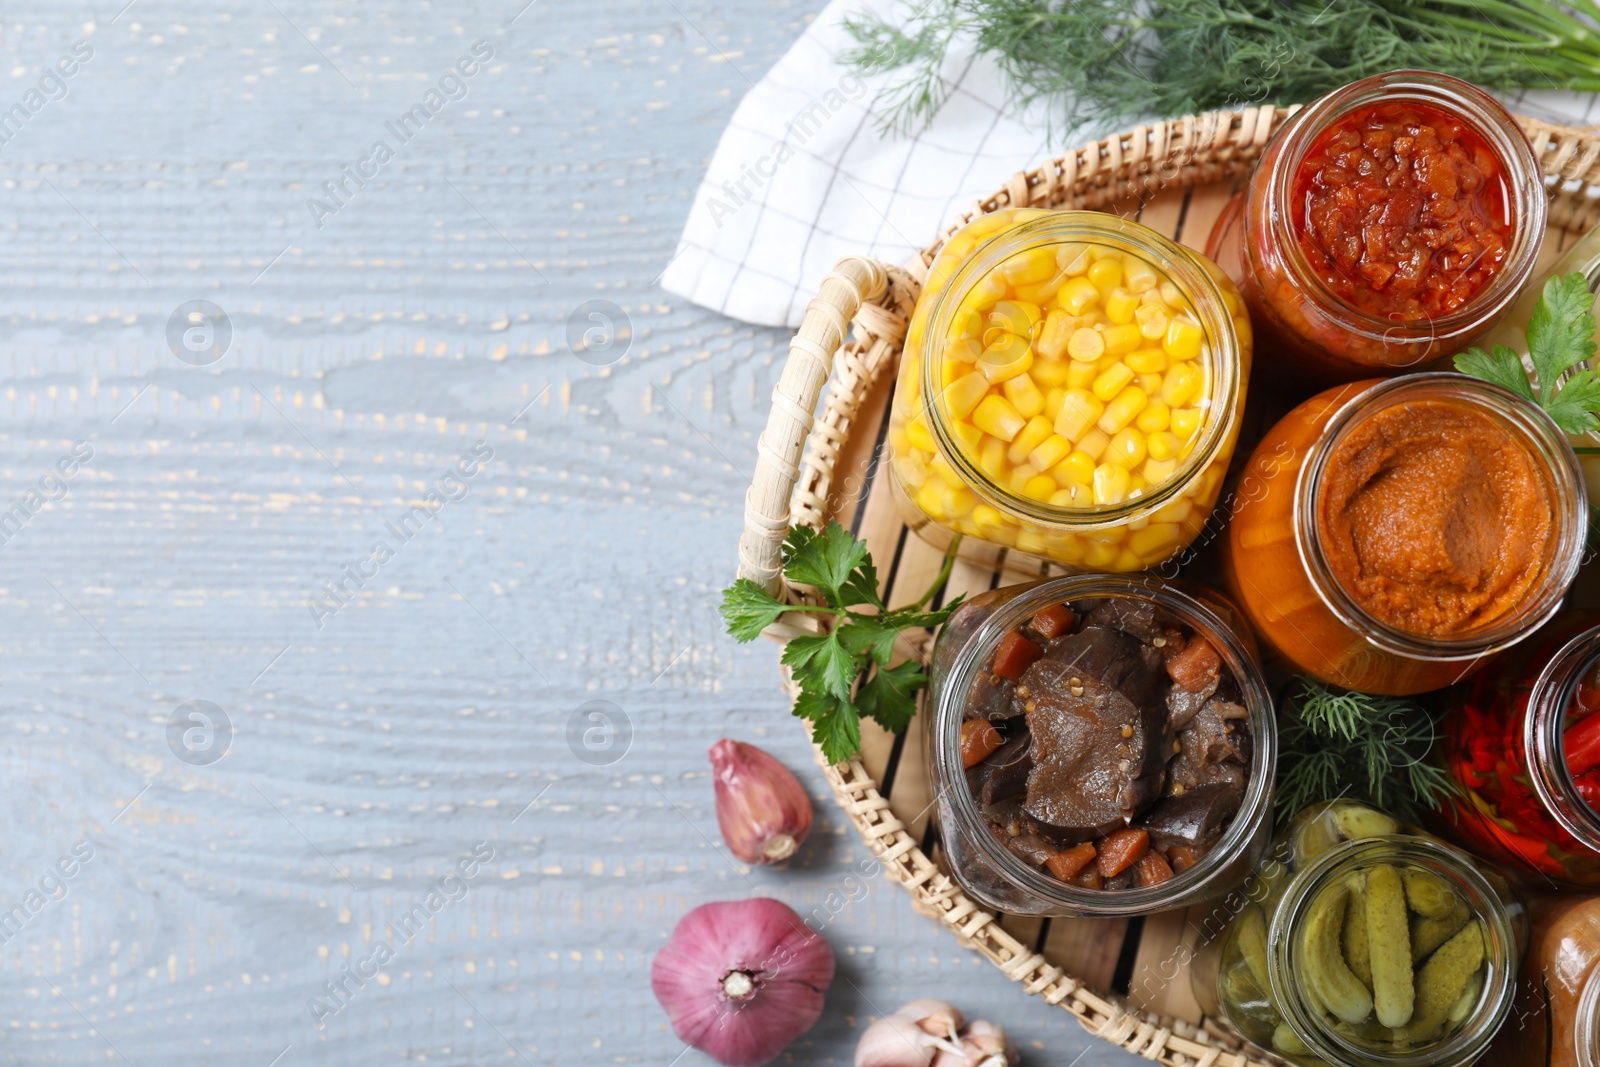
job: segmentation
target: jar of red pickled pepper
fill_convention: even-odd
[[[1448,768],[1462,791],[1448,812],[1457,835],[1477,851],[1509,863],[1542,881],[1585,887],[1600,886],[1600,718],[1600,626],[1578,631],[1597,620],[1591,613],[1569,612],[1552,621],[1526,651],[1509,654],[1490,670],[1453,690],[1442,732],[1443,752]]]
[[[1236,195],[1214,229],[1207,253],[1239,284],[1263,350],[1283,355],[1289,372],[1318,385],[1398,372],[1459,351],[1491,327],[1512,302],[1534,267],[1546,225],[1547,204],[1540,168],[1525,135],[1510,114],[1486,93],[1458,79],[1430,71],[1401,70],[1360,80],[1319,98],[1294,116],[1268,143],[1247,190]]]

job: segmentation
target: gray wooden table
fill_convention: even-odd
[[[648,962],[682,912],[703,901],[769,893],[809,912],[837,891],[854,897],[826,928],[841,965],[825,1018],[786,1062],[846,1063],[869,1020],[916,995],[944,996],[1010,1027],[1036,1065],[1123,1061],[914,914],[897,886],[846,881],[866,852],[835,813],[779,692],[772,646],[738,647],[721,635],[713,601],[733,568],[742,493],[785,339],[688,306],[655,287],[710,151],[738,99],[814,15],[819,0],[736,6],[679,0],[337,4],[287,0],[16,0],[0,28],[0,699],[0,758],[10,826],[0,858],[0,1062],[266,1065],[709,1063],[675,1041],[648,989]],[[802,772],[818,800],[818,831],[791,870],[750,872],[732,863],[717,837],[705,749],[722,735],[758,741]],[[621,307],[633,336],[623,358],[569,352],[569,321],[591,299]],[[584,736],[598,705],[615,729]]]

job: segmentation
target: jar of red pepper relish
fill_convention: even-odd
[[[1600,739],[1600,628],[1593,613],[1571,611],[1555,618],[1525,649],[1506,653],[1493,667],[1452,690],[1442,730],[1443,756],[1461,792],[1447,813],[1457,835],[1474,849],[1553,882],[1582,887],[1600,886]]]
[[[1406,70],[1370,77],[1324,95],[1292,117],[1268,144],[1247,189],[1236,195],[1211,235],[1208,253],[1240,287],[1262,350],[1283,355],[1282,368],[1309,384],[1323,385],[1407,370],[1465,348],[1507,310],[1534,266],[1546,224],[1547,205],[1540,169],[1527,139],[1511,115],[1486,93],[1458,79],[1433,72]]]

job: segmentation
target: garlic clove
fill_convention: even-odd
[[[759,747],[724,738],[710,748],[719,828],[731,852],[743,862],[766,865],[783,862],[792,856],[808,835],[814,815],[811,800],[798,780],[786,767]]]
[[[858,1043],[853,1067],[930,1067],[939,1048],[939,1039],[922,1029],[914,1019],[898,1012],[877,1021],[867,1028]]]

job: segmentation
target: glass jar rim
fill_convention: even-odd
[[[1271,815],[1271,794],[1275,771],[1277,741],[1274,705],[1252,648],[1239,637],[1233,625],[1200,599],[1153,575],[1078,574],[1043,581],[995,609],[967,638],[950,669],[935,705],[931,746],[939,780],[949,783],[944,794],[958,831],[1002,877],[1029,894],[1075,915],[1112,917],[1141,915],[1176,907],[1227,887],[1218,881]],[[994,838],[967,784],[958,752],[966,698],[975,674],[1004,634],[1044,606],[1065,601],[1127,597],[1151,601],[1212,641],[1239,685],[1252,733],[1252,762],[1244,796],[1233,820],[1215,844],[1194,866],[1156,886],[1110,891],[1072,886],[1031,866]]]
[[[1401,69],[1364,78],[1326,93],[1296,113],[1278,135],[1297,140],[1286,148],[1264,182],[1252,182],[1252,195],[1260,193],[1268,199],[1266,213],[1291,274],[1301,291],[1317,294],[1325,311],[1336,316],[1341,327],[1364,338],[1389,342],[1415,340],[1447,341],[1499,316],[1515,300],[1534,268],[1547,223],[1548,203],[1542,171],[1525,134],[1510,113],[1492,96],[1468,82],[1443,73],[1416,69]],[[1292,224],[1293,182],[1313,138],[1335,120],[1366,104],[1397,99],[1421,102],[1446,111],[1472,126],[1494,150],[1508,176],[1508,207],[1513,213],[1513,233],[1506,264],[1462,308],[1448,315],[1413,323],[1399,323],[1367,314],[1334,294],[1307,262]]]
[[[1153,513],[1178,499],[1203,475],[1241,420],[1238,399],[1244,387],[1240,364],[1241,348],[1219,284],[1196,259],[1196,254],[1143,225],[1105,212],[1048,210],[1042,215],[1021,221],[981,241],[949,277],[933,308],[922,337],[921,403],[939,453],[982,501],[1014,518],[1057,530],[1086,531],[1113,528]],[[1144,259],[1174,283],[1196,312],[1210,349],[1210,387],[1206,417],[1196,432],[1200,437],[1187,460],[1160,487],[1120,504],[1078,508],[1056,506],[1012,493],[981,470],[953,435],[937,396],[936,373],[944,358],[942,342],[964,297],[1000,263],[1029,248],[1075,241],[1105,245]]]
[[[1332,1063],[1350,1063],[1368,1067],[1465,1067],[1483,1054],[1512,1005],[1516,990],[1517,933],[1507,908],[1492,885],[1464,854],[1436,840],[1418,835],[1398,834],[1375,838],[1360,838],[1335,845],[1295,872],[1268,916],[1268,975],[1271,991],[1287,1024],[1314,1054]],[[1292,977],[1300,973],[1298,944],[1287,932],[1301,928],[1306,910],[1319,892],[1355,867],[1378,863],[1416,865],[1447,880],[1466,897],[1472,913],[1483,921],[1487,933],[1485,978],[1476,1008],[1450,1038],[1424,1050],[1425,1059],[1413,1051],[1389,1052],[1359,1046],[1323,1023],[1320,1007],[1309,1004]]]
[[[1587,529],[1585,481],[1569,440],[1540,407],[1500,386],[1457,372],[1426,372],[1387,379],[1371,385],[1345,400],[1328,420],[1296,478],[1293,512],[1295,541],[1302,566],[1319,598],[1341,623],[1381,651],[1410,659],[1429,662],[1474,661],[1520,642],[1558,612],[1582,560]],[[1548,566],[1542,567],[1538,584],[1521,607],[1474,631],[1450,636],[1416,635],[1384,622],[1356,602],[1333,573],[1317,535],[1316,492],[1324,468],[1339,442],[1367,416],[1418,397],[1417,393],[1473,402],[1518,436],[1543,469],[1552,497],[1552,536]]]
[[[1529,776],[1542,805],[1562,827],[1582,844],[1600,854],[1600,814],[1595,813],[1581,796],[1566,763],[1564,741],[1565,714],[1584,674],[1600,660],[1600,625],[1579,633],[1557,651],[1536,679],[1528,697],[1528,712],[1524,717],[1522,742],[1528,759]]]

